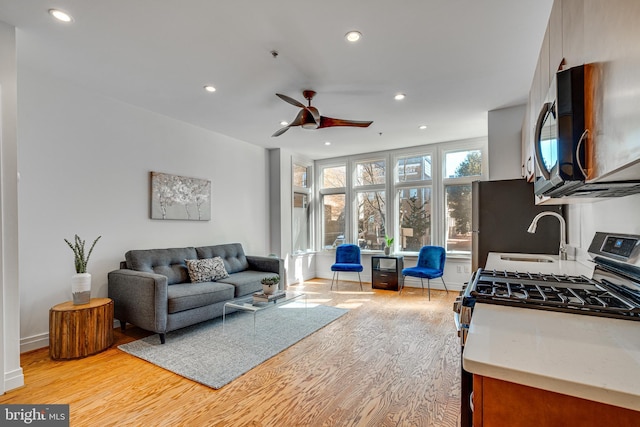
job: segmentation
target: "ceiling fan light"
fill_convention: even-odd
[[[359,41],[362,36],[362,34],[358,31],[354,31],[349,31],[345,36],[346,40],[353,43]]]
[[[48,11],[50,15],[54,17],[56,19],[62,22],[68,23],[73,21],[73,18],[67,13],[63,11],[56,9],[49,9]]]
[[[305,123],[301,124],[301,127],[304,129],[315,129],[319,126],[314,122],[310,123]]]

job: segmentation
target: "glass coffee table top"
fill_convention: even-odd
[[[279,298],[269,301],[256,299],[253,294],[248,295],[226,302],[223,307],[223,330],[225,325],[226,317],[228,309],[234,309],[233,311],[253,312],[254,333],[255,335],[256,325],[256,315],[258,311],[285,304],[304,297],[305,309],[307,305],[307,298],[306,294],[300,292],[286,291],[277,291]]]

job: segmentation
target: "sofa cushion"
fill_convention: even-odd
[[[232,243],[230,244],[225,244],[200,247],[194,248],[197,254],[197,258],[203,259],[205,258],[222,257],[226,271],[230,274],[236,273],[248,269],[249,265],[242,246],[240,243]]]
[[[185,260],[198,258],[194,247],[187,247],[183,248],[158,249],[140,250],[130,250],[125,255],[126,264],[128,269],[164,275],[168,278],[168,284],[185,283],[189,282],[189,276]]]
[[[238,297],[250,294],[262,290],[261,280],[265,277],[271,277],[275,274],[249,270],[231,274],[228,278],[222,279],[217,283],[223,282],[235,286],[235,292],[234,297]]]
[[[197,259],[191,259],[185,260],[187,266],[190,279],[192,283],[214,281],[228,277],[229,275],[225,269],[223,261],[220,257],[213,257],[215,258]]]
[[[204,306],[228,300],[233,299],[234,295],[234,286],[219,282],[202,282],[200,283],[191,283],[175,284],[168,287],[168,313],[174,313]]]

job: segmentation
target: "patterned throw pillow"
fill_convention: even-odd
[[[202,259],[185,260],[188,270],[191,282],[195,283],[211,281],[215,281],[220,279],[230,277],[226,270],[222,258],[218,257]]]

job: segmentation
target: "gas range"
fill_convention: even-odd
[[[640,235],[603,233],[597,232],[588,251],[596,266],[592,277],[526,272],[477,269],[471,280],[454,304],[456,315],[456,324],[463,347],[474,308],[476,303],[496,304],[533,309],[556,311],[568,313],[640,321]]]
[[[564,275],[487,270],[478,269],[472,282],[468,287],[468,294],[464,297],[473,299],[477,302],[572,313],[617,318],[640,321],[640,290],[602,280],[598,281],[582,276],[570,276]]]

